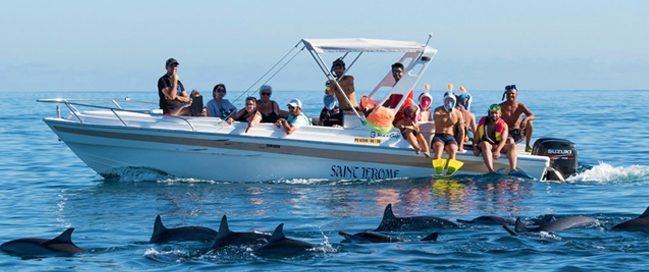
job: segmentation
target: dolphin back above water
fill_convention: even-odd
[[[515,229],[513,230],[509,229],[506,225],[502,225],[510,234],[515,235],[518,233],[533,232],[538,232],[542,231],[549,232],[566,230],[574,228],[582,227],[596,224],[598,222],[595,218],[584,216],[570,216],[557,219],[553,217],[552,219],[542,223],[539,227],[529,227],[523,222],[518,217],[515,223]]]
[[[191,226],[175,228],[169,228],[165,227],[161,220],[160,215],[157,215],[154,224],[153,232],[149,242],[157,244],[170,242],[171,241],[211,241],[217,236],[217,232],[210,228],[198,226]]]
[[[479,216],[479,217],[469,220],[457,219],[458,222],[465,224],[487,225],[515,225],[515,220],[500,217],[494,216]]]
[[[352,234],[343,232],[339,232],[339,236],[340,235],[346,239],[342,242],[348,242],[373,243],[387,243],[404,242],[401,239],[394,237],[389,236],[379,233],[368,231]],[[439,233],[434,232],[419,241],[437,241]]]
[[[71,235],[75,228],[68,228],[58,236],[50,240],[38,238],[25,238],[13,240],[0,245],[0,249],[10,254],[19,256],[30,257],[61,256],[67,256],[86,251],[76,246],[71,240]]]
[[[381,222],[375,231],[409,231],[424,230],[434,228],[457,228],[458,225],[446,219],[430,216],[401,217],[396,217],[392,210],[392,205],[388,204],[385,209],[382,221]]]
[[[229,229],[229,227],[226,215],[223,215],[220,225],[219,231],[215,238],[211,249],[218,249],[227,246],[251,246],[265,244],[271,237],[269,235],[251,232],[234,232]]]
[[[268,243],[255,251],[255,254],[260,256],[279,257],[288,257],[300,255],[307,253],[308,251],[317,248],[311,244],[306,242],[288,238],[284,235],[283,230],[283,223],[277,226],[272,235]]]
[[[612,227],[614,228],[611,229],[617,230],[636,231],[640,231],[649,232],[649,206],[639,217],[623,222]]]

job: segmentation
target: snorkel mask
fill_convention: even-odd
[[[419,107],[424,110],[426,110],[430,108],[432,101],[432,97],[429,93],[425,92],[419,96]]]
[[[455,107],[457,101],[455,95],[451,92],[446,92],[444,95],[443,105],[446,110],[450,113],[452,112],[454,107]]]
[[[513,91],[517,91],[517,89],[516,85],[508,85],[505,87],[505,91],[502,96],[501,100],[505,101],[506,100],[506,96],[509,92]]]
[[[491,116],[491,112],[501,112],[501,106],[498,104],[493,104],[489,106],[487,113],[487,119],[491,122],[495,121],[494,120]]]
[[[331,110],[338,106],[338,103],[335,97],[331,95],[325,95],[323,101],[325,108],[328,108],[326,109]]]

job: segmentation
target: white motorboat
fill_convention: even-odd
[[[71,114],[62,117],[57,105],[57,116],[44,118],[45,122],[72,151],[93,170],[105,177],[119,175],[126,169],[149,169],[177,177],[239,182],[297,179],[355,180],[377,180],[406,178],[429,177],[434,174],[430,159],[416,154],[396,128],[384,134],[374,131],[368,127],[362,114],[345,115],[345,126],[340,128],[317,126],[303,127],[289,136],[272,124],[259,124],[244,134],[247,123],[228,124],[219,118],[205,117],[164,116],[156,110],[129,110],[122,108],[117,100],[113,100],[114,107],[102,107],[81,100],[67,99],[42,99],[38,102],[60,103],[67,106]],[[328,79],[335,79],[320,55],[326,52],[342,52],[346,55],[352,53],[357,54],[351,65],[365,52],[400,52],[405,53],[400,60],[406,67],[403,77],[396,85],[389,72],[368,97],[375,97],[382,92],[387,95],[400,94],[404,97],[418,82],[437,51],[426,44],[400,41],[360,39],[302,39],[295,48],[307,49]],[[552,170],[550,157],[519,152],[517,167],[535,179],[545,179],[547,171]],[[460,153],[456,158],[465,164],[458,174],[477,175],[487,172],[481,157],[476,157],[470,152]],[[506,168],[508,163],[505,157],[495,161],[495,168]],[[401,101],[390,110],[397,110],[405,102]]]

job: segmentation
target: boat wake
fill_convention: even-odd
[[[638,165],[624,166],[616,167],[600,161],[600,164],[593,167],[568,178],[567,182],[585,182],[608,183],[632,183],[649,182],[649,166]]]

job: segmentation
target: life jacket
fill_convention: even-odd
[[[492,138],[494,135],[486,135],[487,131],[487,117],[482,117],[479,122],[478,127],[478,133],[479,139],[491,142],[493,144],[494,144],[501,141],[504,130],[506,125],[505,121],[501,118],[499,118],[495,125],[495,140]]]
[[[391,110],[387,108],[382,106],[378,106],[366,117],[368,127],[380,133],[384,134],[392,130],[393,126],[392,122],[394,118],[394,115]]]

